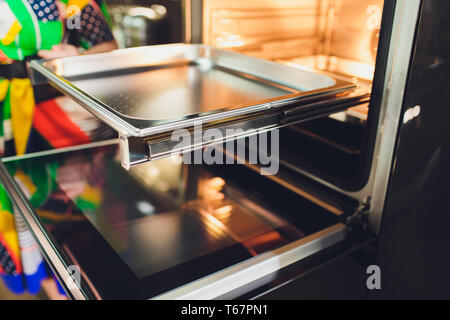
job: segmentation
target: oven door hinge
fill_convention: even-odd
[[[369,213],[370,207],[370,199],[367,199],[366,201],[362,203],[355,209],[354,213],[346,218],[346,223],[348,227],[349,232],[365,231],[367,230]]]

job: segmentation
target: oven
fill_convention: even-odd
[[[76,101],[118,132],[118,139],[2,160],[0,176],[19,214],[27,223],[47,261],[70,296],[76,299],[191,299],[254,298],[269,295],[338,258],[357,252],[368,264],[375,259],[371,250],[379,237],[400,127],[420,116],[420,106],[404,106],[424,0],[383,0],[267,0],[251,1],[187,0],[182,2],[184,43],[123,49],[110,53],[33,62],[29,65],[34,83],[47,82]],[[55,194],[39,204],[25,190],[23,179],[44,172]],[[77,269],[81,279],[74,285],[69,270]],[[365,280],[357,287],[366,295]]]

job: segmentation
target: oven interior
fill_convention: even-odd
[[[379,44],[386,42],[381,28],[384,4],[384,0],[364,0],[360,1],[348,0],[288,0],[238,1],[203,0],[202,4],[201,35],[202,42],[221,48],[311,71],[327,74],[355,82],[362,88],[371,92],[373,84],[381,81],[381,76],[375,72],[376,62],[381,59],[378,48]],[[379,107],[372,95],[371,102],[351,107],[346,111],[291,125],[280,130],[280,163],[284,169],[295,175],[299,173],[328,182],[344,190],[353,191],[361,189],[367,182],[371,164],[371,154],[374,143],[373,133],[376,126]],[[190,33],[191,38],[197,37]]]

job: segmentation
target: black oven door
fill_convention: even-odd
[[[17,211],[27,224],[47,261],[70,297],[77,299],[190,299],[234,297],[274,281],[281,270],[347,241],[350,228],[346,223],[355,210],[354,204],[301,186],[282,170],[275,176],[263,176],[246,165],[187,165],[170,158],[146,163],[126,171],[121,167],[117,141],[101,146],[86,146],[81,149],[69,151],[52,151],[45,154],[6,159],[0,164],[0,179]],[[69,274],[75,270],[80,273],[80,281],[74,283]],[[25,189],[23,178],[35,187]],[[35,193],[47,195],[36,202]]]

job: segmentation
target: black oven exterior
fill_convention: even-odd
[[[448,125],[450,100],[450,22],[446,17],[450,11],[449,2],[434,0],[424,0],[422,4],[407,87],[402,109],[403,122],[399,127],[394,161],[383,216],[383,222],[377,247],[376,262],[384,273],[384,290],[370,292],[369,297],[379,299],[448,299],[450,283],[448,272],[450,265],[450,240],[448,230],[450,223],[448,203],[447,199],[450,189],[450,126]],[[410,113],[414,108],[421,113],[416,112]]]

